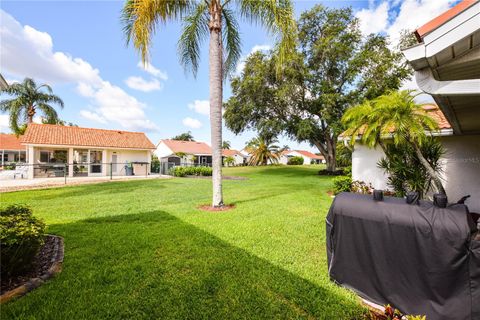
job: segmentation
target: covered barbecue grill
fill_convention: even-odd
[[[341,285],[354,291],[362,297],[377,304],[384,305],[388,303],[407,314],[421,314],[432,320],[454,319],[459,320],[480,320],[480,240],[474,238],[477,228],[465,205],[455,204],[442,208],[435,206],[430,202],[422,201],[416,204],[407,204],[404,198],[386,197],[381,201],[375,201],[372,196],[352,193],[342,193],[336,196],[327,217],[327,250],[330,279]]]

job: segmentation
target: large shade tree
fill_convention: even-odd
[[[430,177],[437,192],[442,194],[446,194],[439,172],[439,165],[428,160],[424,152],[422,152],[422,147],[429,142],[429,137],[438,130],[438,124],[435,119],[431,117],[426,109],[424,104],[420,104],[415,101],[417,94],[410,90],[404,90],[400,91],[392,91],[373,100],[368,100],[363,103],[348,109],[344,115],[342,120],[347,128],[345,135],[350,137],[351,144],[359,140],[368,146],[374,148],[379,145],[387,155],[389,154],[387,144],[391,140],[396,146],[407,145],[413,149],[418,160]],[[434,156],[429,158],[436,159]]]
[[[124,25],[124,31],[128,42],[132,42],[134,46],[139,52],[144,63],[148,61],[152,38],[159,24],[165,23],[175,20],[183,21],[183,30],[178,43],[178,51],[182,65],[196,75],[199,64],[201,42],[208,38],[209,42],[210,115],[213,176],[213,193],[212,206],[223,206],[221,168],[222,170],[222,107],[223,81],[228,74],[233,71],[241,55],[241,48],[238,17],[264,26],[278,41],[277,48],[280,66],[294,46],[295,38],[295,24],[291,0],[205,0],[201,1],[189,0],[127,0],[124,5],[122,17]]]
[[[388,90],[399,88],[403,80],[410,76],[410,70],[404,61],[400,52],[389,48],[388,38],[381,35],[362,36],[357,20],[351,8],[332,9],[319,5],[303,13],[298,21],[299,43],[295,55],[285,63],[281,78],[275,72],[276,56],[257,52],[248,58],[243,73],[232,80],[232,96],[227,102],[225,116],[227,126],[237,134],[246,129],[267,130],[287,133],[290,137],[300,141],[305,141],[317,147],[326,160],[328,170],[333,171],[336,167],[336,144],[338,136],[343,130],[341,118],[347,107],[383,94]]]
[[[60,121],[56,110],[53,105],[57,105],[62,109],[64,104],[61,98],[54,94],[52,88],[46,84],[38,85],[32,78],[25,78],[22,83],[14,83],[0,92],[13,97],[0,101],[0,111],[9,113],[9,124],[12,131],[18,135],[23,133],[26,124],[32,123],[35,115],[39,113],[43,116],[46,122],[51,123],[56,123]]]

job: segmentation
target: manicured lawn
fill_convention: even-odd
[[[227,202],[236,204],[236,209],[226,212],[204,212],[195,208],[200,204],[210,203],[210,180],[180,178],[165,180],[130,181],[1,194],[2,205],[19,202],[29,204],[36,215],[44,219],[50,233],[64,236],[66,248],[63,270],[56,278],[24,297],[1,307],[1,319],[267,319],[305,318],[310,319],[360,319],[364,311],[354,295],[330,283],[327,272],[325,246],[325,216],[331,201],[326,192],[331,186],[331,178],[316,175],[319,167],[228,168],[224,174],[246,176],[249,180],[237,181],[224,181],[225,197]]]

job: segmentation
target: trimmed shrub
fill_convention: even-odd
[[[348,176],[338,176],[333,179],[334,189],[334,191],[333,189],[335,195],[342,192],[350,192],[352,187],[352,178]]]
[[[171,169],[170,174],[176,177],[195,176],[211,176],[212,174],[212,168],[210,167],[201,166],[195,167],[184,167],[178,166],[180,167],[175,167]]]
[[[39,249],[44,244],[44,238],[45,224],[40,220],[34,217],[30,208],[23,205],[11,205],[7,207],[0,209],[0,241],[2,246],[1,251],[1,272],[2,276],[9,276],[21,274],[27,271],[31,268],[33,260]]]
[[[304,161],[304,158],[299,156],[295,156],[288,159],[287,165],[303,165]]]

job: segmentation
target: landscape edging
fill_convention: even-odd
[[[54,235],[46,235],[55,239],[54,250],[54,254],[52,260],[52,264],[48,270],[43,274],[38,277],[31,278],[25,283],[19,286],[4,293],[0,297],[0,304],[2,304],[13,299],[24,295],[36,288],[40,286],[57,273],[61,272],[64,256],[64,241],[62,237]]]

